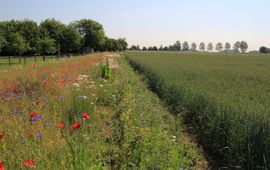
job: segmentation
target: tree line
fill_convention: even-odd
[[[31,20],[25,19],[27,20],[20,20],[0,21],[0,55],[34,55],[75,54],[92,51],[125,51],[128,45],[124,38],[115,39],[107,37],[104,30],[103,26],[99,23],[93,20],[88,19],[84,19],[72,22],[69,24],[64,24],[57,20],[53,19],[46,19],[39,24]]]
[[[149,47],[144,47],[141,49],[138,45],[136,46],[134,45],[129,48],[129,50],[133,50],[154,51],[199,51],[197,50],[204,51],[213,51],[214,49],[214,45],[211,42],[206,45],[204,42],[201,42],[201,43],[197,45],[195,42],[191,43],[191,45],[186,41],[182,43],[179,41],[177,41],[172,45],[167,46],[163,47],[162,44],[159,48],[155,46]],[[248,47],[248,45],[246,41],[237,41],[232,47],[230,43],[226,42],[223,48],[223,44],[220,42],[217,43],[215,47],[215,51],[216,50],[220,52],[222,51],[227,52],[240,52],[244,53],[247,51]]]

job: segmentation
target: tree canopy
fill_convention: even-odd
[[[63,54],[77,53],[82,52],[85,48],[92,49],[96,51],[122,51],[127,49],[128,44],[124,38],[114,39],[106,37],[105,32],[102,25],[94,20],[86,19],[79,20],[66,25],[55,19],[45,19],[39,26],[35,21],[27,20],[21,20],[0,21],[0,55],[25,55],[48,54],[56,54],[57,52]]]

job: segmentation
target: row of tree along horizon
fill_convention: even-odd
[[[159,48],[155,46],[151,47],[144,47],[141,49],[138,45],[136,46],[134,45],[129,48],[129,50],[140,50],[147,51],[145,50],[152,51],[198,51],[196,50],[205,51],[212,51],[214,50],[214,46],[211,42],[207,44],[207,45],[203,42],[200,43],[198,47],[194,41],[189,47],[189,43],[186,41],[181,44],[181,42],[179,41],[177,41],[172,45],[167,46],[163,47],[162,44]],[[227,42],[223,48],[223,44],[220,42],[217,43],[215,47],[215,50],[218,51],[223,51],[230,52],[228,51],[235,52],[240,52],[244,53],[247,51],[248,47],[248,45],[246,41],[237,41],[232,47],[230,43]]]
[[[88,19],[84,19],[77,21],[72,22],[66,25],[57,20],[53,19],[46,19],[39,24],[31,20],[25,19],[27,20],[20,20],[0,21],[0,56],[15,55],[13,56],[30,55],[28,56],[34,55],[77,54],[85,52],[98,51],[121,51],[126,50],[128,44],[124,38],[114,39],[107,37],[104,30],[103,26],[99,23],[93,20]]]

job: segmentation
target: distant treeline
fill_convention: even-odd
[[[53,19],[47,19],[43,21],[39,25],[35,22],[30,20],[20,20],[0,21],[0,55],[36,55],[69,54],[76,54],[85,52],[98,51],[121,51],[126,50],[128,44],[124,38],[116,39],[108,38],[105,34],[103,26],[99,23],[95,21],[88,19],[84,19],[77,21],[75,21],[67,25],[60,22],[60,21]]]
[[[134,45],[129,48],[129,50],[142,50],[147,51],[145,50],[152,51],[199,51],[212,51],[214,50],[214,46],[211,42],[206,45],[204,42],[202,42],[198,45],[194,42],[189,45],[190,44],[186,41],[182,43],[179,41],[177,41],[172,45],[167,46],[163,47],[162,44],[159,48],[155,46],[149,47],[144,47],[141,49],[138,45],[136,46]],[[248,47],[248,45],[246,41],[237,41],[233,46],[231,49],[231,44],[227,42],[223,47],[223,44],[220,42],[218,42],[215,47],[215,50],[222,52],[240,52],[244,53],[247,51]]]

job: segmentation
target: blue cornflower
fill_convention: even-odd
[[[37,134],[37,137],[41,139],[43,135],[41,134]]]

